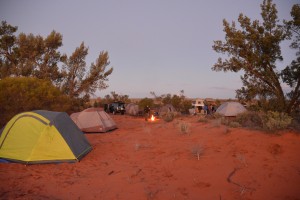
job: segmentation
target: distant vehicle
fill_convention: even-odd
[[[125,108],[125,103],[123,102],[112,102],[114,103],[106,104],[105,103],[104,108],[105,112],[114,114],[114,115],[118,113],[121,113],[119,114],[124,115],[126,111]]]

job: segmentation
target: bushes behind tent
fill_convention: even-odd
[[[63,95],[59,89],[52,85],[52,83],[48,81],[35,78],[21,77],[11,77],[0,80],[0,117],[0,129],[15,115],[22,112],[34,110],[44,110],[59,111],[68,112],[71,108],[72,103],[69,97],[65,95]]]
[[[284,113],[281,113],[272,111],[264,112],[260,111],[260,112],[249,111],[237,115],[236,118],[231,119],[223,118],[222,121],[223,124],[228,125],[232,127],[237,127],[239,126],[254,129],[264,130],[269,132],[274,131],[285,129],[291,126],[292,124],[292,117],[291,117]]]

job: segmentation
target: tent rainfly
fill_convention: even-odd
[[[84,132],[94,133],[105,132],[112,130],[117,128],[117,126],[113,119],[104,111],[99,109],[100,108],[89,108],[82,111],[83,112],[75,113],[71,114],[71,118],[80,129]]]
[[[73,162],[78,161],[93,149],[85,136],[65,112],[55,112],[40,110],[21,113],[13,117],[0,132],[0,158],[11,161],[29,164],[40,163]]]
[[[222,114],[223,115],[227,117],[234,117],[241,113],[242,113],[246,111],[246,109],[243,105],[238,102],[226,102],[222,104],[221,104],[216,111],[216,113]]]
[[[139,111],[139,107],[138,105],[133,103],[128,103],[130,104],[126,104],[125,109],[126,109],[126,113],[130,115],[138,115]]]

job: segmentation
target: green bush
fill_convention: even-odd
[[[240,123],[235,121],[231,121],[230,123],[229,121],[229,126],[233,128],[236,128],[241,127]]]
[[[11,77],[0,80],[0,116],[0,128],[4,126],[13,116],[21,112],[36,110],[64,111],[68,111],[70,108],[70,100],[67,96],[63,95],[59,89],[52,85],[52,83],[48,81],[35,78],[21,77]]]
[[[239,114],[234,121],[238,122],[242,127],[252,128],[257,129],[261,129],[263,127],[262,116],[263,114],[259,112],[246,112]]]
[[[243,127],[258,129],[262,129],[268,131],[274,131],[283,129],[287,128],[291,125],[292,121],[292,117],[291,117],[284,113],[275,112],[271,111],[266,112],[268,113],[262,112],[246,112],[238,115],[234,121],[238,123]]]
[[[286,114],[284,113],[275,112],[271,111],[268,111],[263,118],[263,128],[266,130],[271,131],[284,129],[290,126],[292,121],[292,118]]]

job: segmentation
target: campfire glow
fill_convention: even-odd
[[[155,118],[153,114],[151,117],[151,121],[155,121]]]

